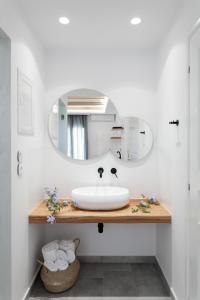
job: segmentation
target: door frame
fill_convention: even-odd
[[[191,128],[190,124],[191,120],[190,117],[191,97],[190,72],[191,58],[190,60],[191,54],[190,48],[191,42],[191,40],[199,29],[200,32],[200,17],[195,23],[188,37],[187,48],[188,46],[188,59],[187,57],[188,63],[188,91],[187,112],[187,163],[188,183],[188,197],[189,201],[186,201],[186,208],[188,212],[189,210],[189,218],[190,216],[190,205],[191,201],[190,186],[190,155],[191,151],[190,144],[190,132]],[[191,300],[190,297],[190,279],[189,281],[190,268],[190,220],[188,217],[186,220],[186,298],[187,300]]]

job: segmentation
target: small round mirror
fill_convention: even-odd
[[[137,161],[142,159],[148,155],[151,150],[153,143],[153,135],[150,126],[143,120],[136,117],[128,117],[120,120],[118,124],[112,128],[113,135],[111,138],[111,149],[114,156],[121,160],[126,161]]]

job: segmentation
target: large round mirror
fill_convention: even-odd
[[[53,105],[49,119],[49,132],[52,142],[56,148],[68,158],[79,160],[89,160],[101,156],[110,150],[110,133],[111,129],[118,120],[117,111],[109,98],[100,92],[88,89],[78,89],[70,92],[64,95]]]
[[[152,132],[148,124],[144,121],[135,117],[129,117],[120,119],[115,107],[109,98],[100,92],[88,89],[78,89],[70,92],[64,95],[53,105],[49,118],[49,132],[51,140],[54,146],[66,157],[77,160],[87,160],[96,158],[102,156],[110,150],[116,158],[122,161],[137,161],[147,156],[151,149],[153,144],[153,137]]]

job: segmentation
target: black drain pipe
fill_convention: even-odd
[[[99,233],[103,233],[104,224],[102,223],[98,223],[98,231]]]

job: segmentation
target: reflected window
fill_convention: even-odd
[[[67,151],[67,155],[73,159],[84,160],[88,159],[88,132],[87,115],[68,115],[67,122],[67,140],[68,144]]]

